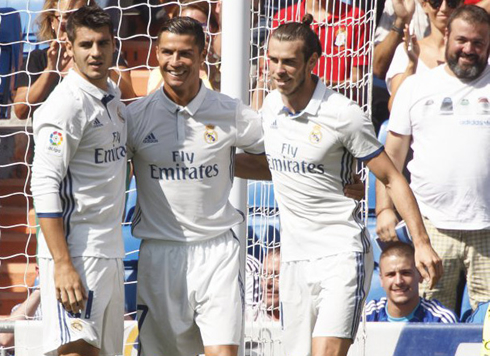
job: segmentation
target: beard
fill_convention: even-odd
[[[450,54],[447,46],[446,48],[445,55],[446,61],[449,67],[454,74],[460,79],[472,80],[478,78],[482,73],[485,69],[487,65],[487,58],[483,57],[479,57],[478,55],[474,54],[467,55],[461,52]],[[473,64],[463,65],[465,66],[459,64],[459,58],[470,58],[474,60]]]

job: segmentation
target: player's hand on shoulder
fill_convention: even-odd
[[[399,221],[397,215],[393,209],[385,209],[377,214],[376,225],[376,232],[381,241],[386,242],[393,242],[398,240],[395,228]]]
[[[71,262],[63,262],[55,264],[54,275],[56,294],[57,300],[62,304],[66,311],[73,313],[80,313],[84,308],[84,300],[87,299],[87,295],[80,277],[78,273]]]

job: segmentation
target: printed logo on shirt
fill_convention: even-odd
[[[277,124],[277,120],[276,119],[271,123],[270,128],[272,129],[276,129],[278,128]]]
[[[336,31],[335,41],[334,43],[336,47],[345,47],[347,38],[346,28],[344,27],[339,27]]]
[[[126,121],[121,112],[120,108],[118,106],[117,111],[117,115],[121,122],[124,123],[126,122],[124,121]]]
[[[48,146],[47,144],[46,148],[46,151],[49,153],[60,156],[62,152],[63,138],[62,132],[54,131],[50,134]]]
[[[158,140],[153,133],[150,133],[143,141],[143,143],[155,143],[159,142]]]
[[[445,97],[441,103],[440,112],[441,115],[452,115],[453,113],[453,103],[451,98],[449,97]]]
[[[94,127],[100,127],[104,125],[99,121],[99,120],[97,117],[93,122],[92,125]]]
[[[83,325],[81,321],[79,320],[73,320],[71,323],[71,328],[76,331],[82,331],[83,329]]]
[[[117,132],[113,132],[113,146],[117,146],[115,145],[120,144],[121,138],[120,132],[116,131]]]
[[[479,99],[478,97],[478,114],[486,114],[490,113],[490,104],[488,98],[484,97],[480,97]]]
[[[312,131],[309,136],[309,138],[310,142],[315,144],[320,142],[322,138],[321,128],[320,125],[315,125]]]
[[[204,135],[204,139],[207,143],[211,144],[217,142],[218,138],[218,135],[216,131],[214,130],[215,126],[213,125],[206,125],[206,129]]]

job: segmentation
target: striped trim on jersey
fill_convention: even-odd
[[[351,335],[353,339],[357,333],[357,329],[358,329],[364,302],[366,294],[364,286],[366,277],[364,265],[364,257],[365,257],[364,253],[356,253],[357,277],[357,285],[355,295],[355,306],[352,323],[350,336]]]
[[[70,170],[68,169],[65,177],[60,185],[60,196],[62,203],[63,214],[62,214],[65,231],[65,236],[68,241],[68,237],[69,238],[71,230],[71,217],[74,211],[76,206],[75,201],[73,190],[73,180],[72,175]]]
[[[234,179],[235,165],[236,147],[231,147],[230,152],[230,164],[229,169],[230,179],[233,184]]]
[[[132,219],[131,232],[133,235],[134,229],[141,221],[142,213],[142,211],[137,203],[135,207],[135,212]]]
[[[365,306],[365,310],[366,314],[370,314],[374,312],[377,312],[385,308],[387,301],[387,299],[386,298],[382,298],[378,301],[374,300],[369,301]]]
[[[355,222],[356,222],[360,229],[361,237],[360,235],[362,245],[363,247],[363,253],[368,253],[371,247],[371,243],[369,233],[362,220],[362,215],[361,213],[362,209],[362,205],[360,202],[356,201],[356,206],[354,210],[353,211],[352,216]]]
[[[421,298],[420,301],[421,301],[421,305],[422,307],[433,315],[440,318],[442,323],[456,323],[458,322],[453,313],[451,312],[434,301]]]
[[[340,177],[344,188],[346,184],[348,184],[352,183],[352,173],[353,173],[352,169],[354,158],[350,152],[345,148],[344,147],[341,163],[341,168]]]
[[[60,331],[60,335],[61,345],[67,344],[71,341],[71,337],[68,326],[66,320],[66,314],[60,303],[58,301],[57,305],[58,309],[58,315]]]

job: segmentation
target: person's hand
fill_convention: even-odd
[[[393,242],[398,240],[396,233],[395,228],[399,221],[393,209],[384,209],[377,215],[376,224],[376,232],[381,241],[386,242]]]
[[[409,29],[409,25],[407,24],[404,29],[404,37],[403,37],[405,49],[410,61],[415,64],[417,64],[420,53],[420,47],[417,40],[416,35],[410,33]]]
[[[344,195],[347,197],[354,199],[358,201],[364,199],[365,195],[365,186],[361,179],[360,175],[356,174],[353,175],[354,181],[352,184],[347,184],[344,188]]]
[[[47,52],[47,70],[51,70],[55,71],[64,72],[68,69],[68,65],[71,63],[71,58],[68,54],[66,50],[64,45],[62,45],[59,41],[55,40],[51,42],[51,43],[49,48]]]
[[[394,11],[397,18],[401,20],[404,24],[408,24],[410,23],[412,18],[415,11],[415,1],[419,1],[417,0],[392,0]]]
[[[429,242],[425,242],[415,246],[415,260],[416,266],[423,279],[428,283],[430,289],[432,289],[443,274],[443,270],[442,261],[438,255],[433,249]]]
[[[66,311],[76,314],[81,312],[84,308],[84,300],[88,298],[85,289],[78,273],[71,262],[61,263],[55,264],[54,277],[57,300],[61,303]]]

